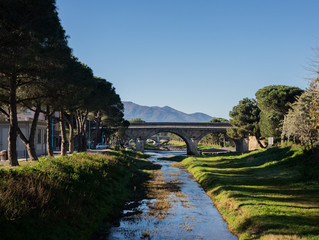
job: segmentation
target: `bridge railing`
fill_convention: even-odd
[[[131,123],[129,126],[129,128],[204,128],[208,129],[215,128],[228,128],[232,127],[232,125],[228,123],[201,123],[195,122],[197,123],[181,122],[148,122],[146,123]]]

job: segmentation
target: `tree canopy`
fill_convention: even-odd
[[[145,121],[140,118],[135,118],[128,121],[131,123],[145,123]]]
[[[61,132],[61,153],[66,154],[66,139],[65,123],[69,122],[69,136],[72,140],[74,118],[76,114],[76,129],[78,138],[82,141],[83,147],[87,144],[86,140],[87,118],[89,113],[98,114],[103,123],[121,126],[126,124],[123,118],[123,105],[119,96],[110,82],[94,77],[92,70],[73,56],[67,42],[67,37],[58,17],[55,0],[11,0],[9,1],[0,1],[0,113],[9,120],[8,153],[11,165],[18,165],[17,157],[16,144],[18,134],[27,147],[30,158],[36,160],[36,152],[34,148],[34,137],[38,117],[41,112],[46,115],[47,123],[47,141],[48,153],[52,155],[51,140],[51,119],[59,120]],[[18,126],[17,108],[29,108],[35,112],[29,136],[25,136]],[[59,117],[53,116],[53,112],[59,112]]]
[[[232,110],[229,114],[231,118],[229,122],[234,127],[227,129],[227,135],[234,139],[240,139],[245,137],[248,135],[255,136],[260,146],[264,147],[259,140],[260,138],[260,130],[258,125],[260,117],[260,110],[257,105],[257,103],[255,99],[244,98],[243,100],[239,101],[238,105],[234,106]]]
[[[215,123],[229,123],[229,120],[228,119],[220,118],[214,118],[208,122]]]
[[[303,90],[297,87],[281,85],[270,85],[258,90],[256,93],[257,104],[260,110],[266,113],[276,113],[282,115],[286,114],[290,108],[291,103],[295,102],[296,101],[296,97],[300,96],[303,92]]]
[[[16,145],[18,130],[17,105],[41,97],[41,93],[38,89],[42,84],[44,79],[50,78],[61,66],[61,59],[70,57],[71,50],[67,45],[65,33],[61,25],[58,17],[54,0],[32,0],[28,1],[16,0],[0,1],[0,81],[1,95],[0,99],[2,104],[1,113],[9,119],[8,150],[9,160],[11,165],[18,165],[16,150]]]
[[[295,137],[300,140],[303,145],[312,147],[314,143],[318,138],[318,132],[315,127],[316,123],[316,117],[312,114],[314,109],[316,108],[315,104],[313,100],[317,97],[317,92],[311,90],[313,89],[309,89],[296,99],[298,100],[292,104],[291,109],[289,109],[288,113],[285,117],[283,125],[283,134],[290,140],[291,137]]]
[[[270,85],[258,90],[256,93],[257,105],[260,110],[261,110],[259,128],[260,126],[260,132],[262,137],[280,137],[280,126],[282,121],[290,108],[291,104],[296,101],[296,98],[302,94],[303,90],[297,87],[294,87],[282,85]]]

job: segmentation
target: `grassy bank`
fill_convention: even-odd
[[[175,151],[181,151],[186,150],[187,146],[186,148],[186,143],[184,141],[170,140],[167,144],[167,146],[170,150]]]
[[[104,154],[97,154],[81,153],[66,157],[50,158],[42,158],[37,162],[25,166],[12,168],[0,167],[0,239],[89,239],[100,226],[103,221],[105,226],[109,225],[114,217],[116,217],[124,200],[129,198],[134,188],[146,178],[148,169],[152,168],[151,163],[143,159],[143,155],[133,152],[119,152]]]
[[[158,150],[162,148],[173,151],[185,151],[187,148],[186,144],[184,141],[170,140],[170,141],[163,144],[157,145],[153,145],[153,143],[145,143],[145,147],[144,145],[145,150]],[[223,148],[222,147],[218,145],[202,144],[198,144],[198,150],[201,151],[209,149],[219,148]]]
[[[201,156],[187,158],[178,164],[185,166],[192,173],[205,189],[222,215],[229,225],[229,230],[242,239],[319,239],[319,156],[309,153],[303,153],[301,148],[276,148],[265,150],[260,150],[243,154],[230,153],[221,155],[206,157]]]
[[[217,145],[203,144],[198,144],[198,150],[202,151],[203,150],[217,148],[223,148],[221,146]]]
[[[183,141],[170,140],[168,144],[170,150],[186,150],[186,143]],[[198,143],[198,150],[203,150],[215,148],[222,148],[221,146],[217,145],[204,144],[200,143],[199,145]]]

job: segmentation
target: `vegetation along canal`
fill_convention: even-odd
[[[213,205],[212,201],[201,187],[192,177],[189,173],[181,169],[171,166],[172,161],[160,160],[160,158],[183,154],[183,152],[172,152],[158,153],[148,152],[153,156],[148,159],[157,164],[161,164],[161,169],[156,171],[153,179],[146,184],[146,197],[138,202],[129,202],[123,211],[123,215],[117,224],[110,229],[110,233],[107,239],[224,239],[222,240],[238,239],[227,231],[227,225],[223,220],[221,216]]]

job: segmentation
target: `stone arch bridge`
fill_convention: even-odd
[[[206,135],[212,133],[226,133],[227,128],[233,127],[231,124],[225,123],[197,123],[175,122],[146,122],[144,123],[131,123],[129,127],[125,131],[126,135],[135,141],[136,145],[136,150],[139,151],[144,152],[144,145],[146,140],[150,138],[154,135],[161,132],[168,132],[173,133],[179,136],[186,142],[188,155],[198,155],[197,146],[198,142]],[[236,145],[236,150],[241,152],[246,150],[246,146],[244,139],[240,140],[233,140]]]

